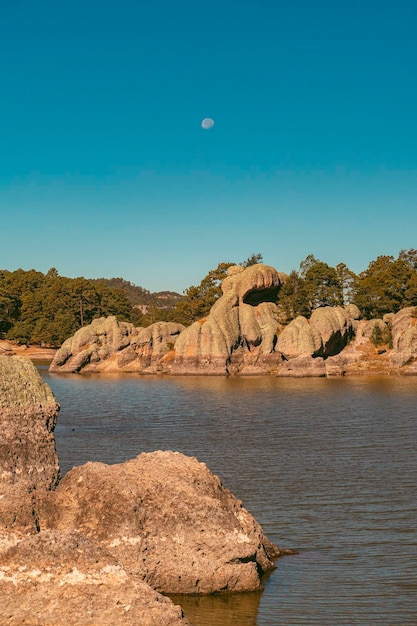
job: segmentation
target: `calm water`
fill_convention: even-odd
[[[215,472],[260,522],[269,538],[281,545],[298,549],[300,554],[280,559],[273,574],[265,581],[263,593],[221,597],[181,598],[180,602],[194,626],[389,625],[417,625],[417,474],[417,378],[325,379],[280,380],[269,378],[228,379],[220,378],[140,378],[136,376],[102,376],[51,375],[42,367],[41,372],[62,405],[55,437],[63,472],[90,459],[118,463],[145,451],[171,449],[195,456]]]

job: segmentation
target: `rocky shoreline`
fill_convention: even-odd
[[[158,322],[146,328],[136,328],[130,323],[120,322],[114,317],[97,319],[65,341],[52,360],[50,371],[60,373],[125,372],[147,375],[159,374],[178,375],[269,375],[283,377],[366,375],[417,375],[417,307],[410,307],[384,315],[383,319],[360,320],[360,311],[355,305],[323,307],[314,310],[309,319],[299,316],[286,325],[280,323],[279,306],[279,291],[286,277],[269,266],[258,264],[245,269],[240,266],[231,266],[222,285],[223,295],[216,301],[208,316],[187,327],[171,322]],[[383,338],[378,342],[374,337]]]
[[[0,450],[0,604],[4,621],[11,625],[44,626],[138,624],[142,626],[189,625],[182,609],[162,594],[210,594],[216,592],[260,591],[262,576],[275,568],[274,560],[292,551],[282,550],[265,536],[261,527],[243,505],[206,466],[195,458],[171,451],[144,453],[129,461],[115,465],[93,462],[74,468],[61,479],[54,434],[59,407],[50,389],[28,357],[0,356],[0,415],[2,430]]]
[[[25,356],[35,362],[51,362],[56,354],[57,349],[47,348],[41,346],[31,345],[20,345],[3,340],[0,340],[0,356]]]

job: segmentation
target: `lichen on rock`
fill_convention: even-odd
[[[279,548],[267,539],[259,525],[242,504],[203,463],[179,453],[158,451],[151,453],[143,453],[136,458],[121,464],[88,463],[72,470],[64,477],[56,491],[50,495],[41,522],[41,527],[65,532],[74,529],[107,549],[130,574],[149,583],[154,589],[167,593],[210,593],[218,591],[249,591],[259,589],[261,574],[274,568],[273,560],[280,554]]]

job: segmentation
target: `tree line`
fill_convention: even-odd
[[[115,315],[121,320],[131,322],[136,326],[146,326],[157,321],[172,321],[188,325],[208,315],[212,306],[221,295],[221,284],[233,262],[221,262],[204,277],[198,285],[188,287],[182,296],[173,292],[154,294],[121,278],[103,279],[68,278],[59,276],[55,267],[44,274],[35,270],[0,270],[0,337],[24,344],[34,344],[58,347],[67,338],[97,317]],[[292,270],[280,290],[277,301],[280,320],[284,325],[299,315],[309,317],[314,309],[323,306],[334,306],[352,303],[358,306],[364,319],[380,318],[386,313],[395,312],[407,306],[417,306],[417,249],[400,250],[397,258],[390,256],[377,256],[362,273],[356,274],[343,263],[332,267],[310,254],[301,262],[299,268]],[[262,254],[253,254],[241,264],[244,268],[262,261]]]
[[[291,271],[278,294],[277,302],[280,320],[284,325],[299,315],[309,318],[313,310],[319,307],[345,305],[351,303],[356,304],[364,319],[381,318],[386,313],[395,313],[402,308],[410,306],[417,306],[417,249],[401,250],[397,258],[385,255],[378,256],[376,260],[371,261],[367,269],[357,275],[342,262],[333,268],[310,253],[300,264],[299,268]],[[227,268],[234,264],[221,262],[216,269],[210,271],[198,286],[192,286],[185,290],[185,297],[175,308],[173,319],[187,325],[207,315],[214,303],[221,294],[221,283],[227,274]],[[245,267],[262,261],[262,255],[258,254],[251,257],[241,265]]]
[[[132,309],[129,299],[120,289],[111,289],[98,280],[86,279],[82,277],[73,279],[59,276],[56,268],[52,268],[45,274],[35,270],[25,271],[21,269],[14,271],[0,270],[0,337],[12,340],[22,344],[48,345],[54,347],[60,346],[66,338],[70,337],[80,328],[90,323],[95,318],[103,316],[116,315],[123,320],[130,321]]]

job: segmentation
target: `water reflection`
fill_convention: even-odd
[[[187,596],[181,595],[170,596],[175,603],[181,605],[186,616],[194,626],[256,626],[259,604],[261,596],[261,592],[252,592],[250,593],[228,594],[216,594],[208,596]]]

